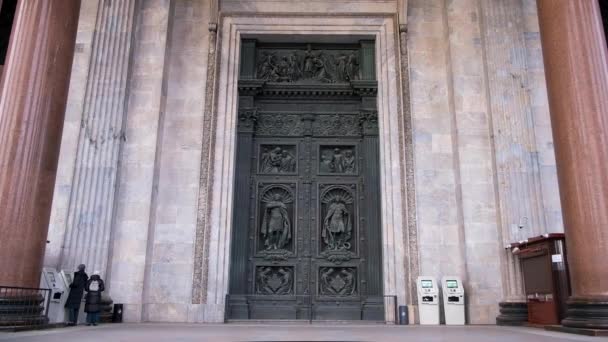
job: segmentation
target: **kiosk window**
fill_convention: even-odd
[[[458,288],[458,284],[456,280],[447,280],[446,282],[447,288]]]
[[[421,287],[424,288],[432,288],[433,286],[432,281],[430,280],[421,280]]]

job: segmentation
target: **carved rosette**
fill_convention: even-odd
[[[258,266],[256,269],[255,293],[259,295],[290,295],[294,293],[293,285],[294,283],[294,268],[290,266]]]
[[[357,295],[357,269],[354,267],[321,267],[319,270],[319,295],[326,296],[353,296]]]
[[[378,110],[362,110],[359,114],[359,121],[362,132],[365,135],[378,135]]]
[[[245,108],[239,109],[238,116],[239,121],[238,122],[238,127],[239,131],[244,132],[254,132],[258,118],[258,109],[254,107],[255,108]]]

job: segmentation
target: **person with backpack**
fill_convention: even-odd
[[[81,263],[78,267],[78,271],[74,273],[72,283],[70,284],[70,288],[68,297],[66,301],[65,308],[68,309],[69,316],[69,320],[68,325],[75,326],[78,322],[78,316],[82,299],[86,285],[88,280],[88,276],[85,272],[85,265]]]
[[[99,321],[100,313],[102,307],[101,302],[101,294],[105,289],[104,283],[99,274],[99,271],[95,271],[88,281],[86,287],[87,292],[85,306],[85,311],[87,314],[87,318],[86,320],[89,327],[91,325],[96,326]]]

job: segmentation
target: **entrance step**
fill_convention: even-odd
[[[355,320],[311,320],[313,321],[305,320],[258,320],[244,320],[230,319],[225,323],[232,324],[262,324],[279,325],[283,324],[294,325],[307,325],[311,324],[316,325],[383,325],[388,324],[384,321]]]

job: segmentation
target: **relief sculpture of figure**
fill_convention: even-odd
[[[287,205],[283,202],[280,194],[275,193],[270,201],[266,202],[264,210],[263,220],[261,230],[262,237],[264,238],[264,244],[267,250],[274,250],[283,249],[291,239],[291,225],[287,210]]]
[[[347,270],[348,269],[343,269],[340,273],[345,284],[344,288],[340,291],[340,295],[353,295],[353,294],[355,290],[354,278],[353,273]]]
[[[281,167],[282,151],[281,147],[276,147],[269,152],[267,150],[262,156],[262,172],[267,173],[278,173]]]
[[[282,268],[280,268],[278,272],[279,277],[281,278],[281,282],[279,287],[277,291],[276,292],[281,295],[288,294],[292,293],[292,289],[291,272]]]
[[[269,275],[272,271],[270,267],[266,267],[258,270],[257,279],[257,293],[259,294],[263,294],[272,293],[272,289],[268,286],[268,283]]]
[[[321,293],[327,295],[335,295],[336,291],[332,289],[330,275],[334,272],[334,268],[329,268],[322,272],[320,277],[321,279],[321,289],[322,289]]]
[[[275,62],[275,58],[274,54],[268,53],[264,53],[262,57],[261,56],[261,61],[258,65],[258,78],[263,79],[270,81],[275,81],[280,77],[277,73],[277,67]]]
[[[331,166],[334,173],[344,173],[344,156],[339,148],[334,148],[334,153],[332,158],[332,162]]]
[[[346,250],[350,249],[350,243],[347,241],[350,239],[352,228],[350,214],[346,207],[345,203],[338,197],[333,199],[328,208],[323,225],[322,237],[329,250]]]
[[[348,58],[348,60],[346,64],[346,72],[347,80],[351,81],[357,79],[358,77],[359,67],[357,57],[355,53],[351,53]]]
[[[295,170],[296,162],[294,156],[286,150],[282,151],[281,159],[280,172],[294,172]]]
[[[349,79],[347,67],[347,62],[348,56],[342,54],[336,58],[336,63],[337,81],[342,81],[340,82],[346,81]]]
[[[344,153],[343,165],[343,169],[345,173],[347,173],[351,174],[355,173],[355,158],[352,150],[346,150]]]

